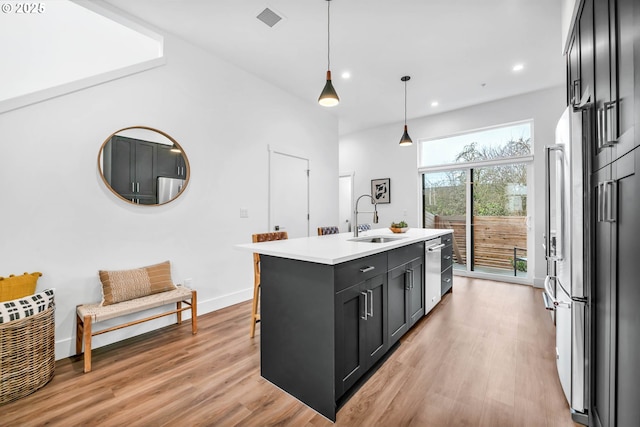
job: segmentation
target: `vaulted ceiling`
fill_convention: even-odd
[[[404,116],[404,85],[400,79],[405,75],[412,76],[407,85],[407,114],[409,119],[437,113],[564,84],[565,80],[561,27],[561,5],[559,0],[331,0],[331,67],[334,85],[341,99],[340,104],[328,110],[338,117],[341,134],[392,122],[402,121]],[[300,98],[315,104],[324,84],[327,62],[327,0],[106,0],[107,4],[159,29],[182,38]],[[271,27],[256,17],[267,8],[283,18]],[[519,71],[512,70],[517,63],[524,67]],[[349,78],[342,78],[344,72],[351,74]]]

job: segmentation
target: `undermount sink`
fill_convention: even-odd
[[[400,237],[401,236],[395,237],[397,236],[365,236],[361,237],[355,238],[348,240],[358,242],[379,243],[386,243],[405,238],[404,236]]]

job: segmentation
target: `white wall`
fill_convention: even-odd
[[[338,126],[336,118],[315,103],[299,99],[168,34],[164,42],[167,65],[0,115],[2,163],[0,170],[0,275],[42,271],[37,290],[56,287],[56,359],[74,354],[75,305],[101,300],[98,269],[128,269],[171,259],[175,283],[191,277],[198,292],[199,315],[250,298],[253,287],[251,254],[234,249],[234,244],[250,242],[250,234],[267,231],[268,144],[306,155],[311,161],[310,198],[311,228],[335,222],[337,215],[338,169]],[[97,169],[98,150],[106,137],[116,130],[130,125],[145,125],[165,131],[183,146],[191,164],[191,180],[185,194],[172,203],[157,207],[132,206],[117,199],[103,184]],[[164,318],[94,338],[96,347],[175,322],[175,318]],[[248,208],[249,218],[240,219],[240,208]],[[247,334],[248,339],[249,315],[247,311]]]
[[[384,126],[340,137],[340,171],[355,170],[354,195],[370,193],[370,179],[391,178],[391,204],[378,206],[380,221],[376,228],[389,226],[392,221],[406,220],[410,227],[421,227],[421,185],[417,169],[417,140],[429,139],[516,121],[534,119],[534,172],[532,193],[535,199],[529,201],[530,214],[534,217],[531,247],[535,252],[535,259],[530,262],[530,268],[534,269],[534,285],[542,286],[546,271],[542,242],[544,227],[544,146],[554,142],[555,128],[565,106],[565,87],[558,87],[519,96],[408,121],[408,130],[415,144],[409,147],[400,147],[398,143],[402,134],[402,123]],[[367,215],[363,214],[359,222],[370,222]]]

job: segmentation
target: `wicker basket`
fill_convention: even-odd
[[[52,306],[41,313],[22,319],[0,324],[0,405],[19,399],[34,392],[48,383],[54,377],[55,361],[55,307]]]

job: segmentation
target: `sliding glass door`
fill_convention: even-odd
[[[470,171],[473,178],[470,188],[472,192],[472,214],[470,219],[473,232],[472,247],[473,258],[471,270],[489,273],[526,276],[527,267],[526,263],[527,233],[527,176],[525,163],[475,168]]]
[[[423,187],[423,223],[425,228],[454,229],[453,254],[454,269],[466,270],[467,256],[467,188],[466,184],[468,172],[464,170],[453,170],[444,172],[426,173],[422,175]]]

